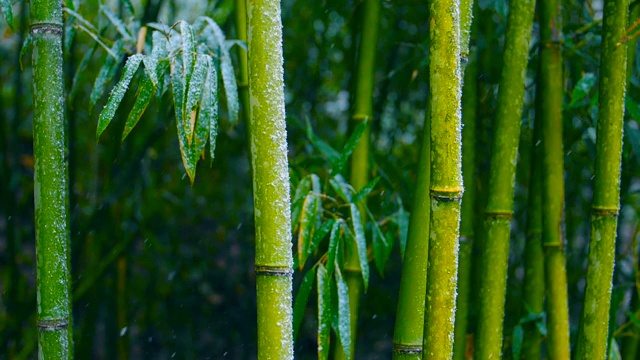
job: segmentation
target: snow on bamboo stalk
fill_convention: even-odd
[[[430,3],[430,42],[431,130],[430,230],[429,243],[429,260],[427,270],[427,286],[425,302],[425,322],[423,346],[423,359],[446,359],[452,357],[455,315],[461,198],[463,190],[461,167],[461,88],[460,35],[459,0],[435,0]]]
[[[577,359],[593,358],[602,359],[607,355],[607,336],[614,256],[618,214],[620,205],[619,193],[621,168],[622,132],[623,125],[627,51],[627,43],[621,42],[627,23],[629,0],[604,0],[603,28],[599,88],[599,110],[596,134],[597,138],[595,166],[595,179],[591,223],[591,234],[585,298],[577,345]]]
[[[541,128],[542,164],[541,170],[542,178],[541,208],[542,214],[542,240],[544,251],[545,288],[547,301],[547,354],[552,359],[570,359],[568,303],[563,234],[564,186],[564,175],[562,135],[562,108],[563,86],[561,42],[562,21],[560,11],[560,2],[556,0],[543,0],[540,5],[540,62],[538,110]]]
[[[62,41],[63,23],[61,1],[34,0],[31,4],[31,33],[33,49],[34,119],[33,127],[35,168],[34,185],[37,276],[37,320],[40,357],[46,359],[68,359],[72,357],[72,347],[70,315],[70,259],[68,217],[68,189],[65,141]]]
[[[253,176],[256,242],[256,257],[255,261],[257,289],[258,339],[258,359],[293,359],[292,312],[292,254],[290,209],[284,95],[282,32],[280,2],[276,0],[254,0],[249,3],[249,84],[251,121],[251,149]]]
[[[362,3],[363,11],[361,37],[358,52],[357,71],[354,106],[352,118],[355,128],[364,121],[368,121],[365,129],[357,144],[352,156],[351,171],[351,183],[356,191],[360,190],[369,182],[369,151],[371,119],[373,115],[373,95],[375,75],[375,62],[381,4],[380,0],[366,0]],[[355,241],[347,242],[347,247],[345,251],[345,279],[349,289],[349,300],[351,329],[350,354],[344,354],[342,346],[336,347],[336,359],[353,359],[355,354],[356,336],[359,302],[363,279],[363,275]],[[367,214],[362,205],[359,210],[361,214]]]
[[[491,158],[488,200],[485,216],[485,246],[481,264],[481,280],[478,338],[476,357],[480,359],[501,358],[502,335],[511,221],[513,210],[513,202],[515,175],[524,91],[525,78],[535,1],[531,0],[515,0],[510,3],[501,78],[494,126],[494,134]]]

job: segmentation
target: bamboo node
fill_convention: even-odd
[[[485,218],[488,219],[505,219],[509,220],[513,218],[513,212],[511,211],[499,210],[493,210],[489,211],[485,211]]]
[[[345,267],[343,270],[343,272],[348,273],[358,273],[358,274],[362,272],[360,268],[358,267]]]
[[[238,88],[247,88],[248,86],[248,82],[238,82],[237,85]]]
[[[619,212],[619,208],[615,207],[592,206],[592,216],[611,217],[617,217]]]
[[[63,25],[60,23],[50,22],[48,23],[43,22],[39,23],[35,23],[30,26],[30,32],[32,36],[38,35],[40,34],[59,35],[61,36],[63,32]]]
[[[37,326],[40,330],[45,331],[58,331],[66,329],[68,326],[68,320],[66,319],[42,319],[37,322]]]
[[[355,114],[352,116],[352,120],[357,121],[368,121],[370,118],[370,116],[365,114]]]
[[[443,202],[447,202],[458,201],[462,199],[463,192],[462,188],[443,188],[445,189],[431,188],[430,191],[430,195],[434,200]]]
[[[394,353],[405,354],[421,354],[422,352],[422,345],[418,345],[398,344],[394,344],[393,351]]]
[[[287,267],[277,266],[259,265],[255,265],[255,271],[256,275],[260,275],[283,276],[290,276],[294,273],[293,269]]]

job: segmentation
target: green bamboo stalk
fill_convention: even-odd
[[[462,211],[460,229],[460,241],[458,279],[458,294],[456,302],[456,312],[453,355],[454,359],[463,360],[466,356],[466,342],[469,318],[472,260],[472,249],[475,236],[476,220],[475,216],[476,204],[476,178],[475,174],[476,162],[476,123],[478,102],[477,97],[477,65],[475,49],[469,50],[470,32],[477,32],[477,25],[472,26],[473,0],[461,0],[461,59],[463,64],[464,80],[462,99],[462,121],[464,125],[462,131],[462,171],[465,191],[462,198]]]
[[[33,126],[35,168],[34,185],[37,275],[37,320],[40,357],[47,359],[68,359],[72,357],[72,347],[70,315],[70,261],[68,215],[68,171],[65,153],[64,95],[62,45],[63,20],[62,15],[61,2],[48,0],[34,0],[31,4],[31,35],[33,39],[34,128]]]
[[[481,285],[477,350],[476,355],[477,359],[501,358],[502,336],[511,221],[513,210],[513,200],[515,175],[524,91],[525,78],[535,1],[531,0],[515,0],[510,3],[503,59],[503,66],[494,125],[495,129],[492,148],[488,197],[485,215],[485,243],[481,266]]]
[[[451,358],[453,351],[453,339],[455,316],[461,198],[463,193],[461,138],[461,97],[462,85],[460,52],[460,25],[459,0],[435,0],[430,3],[429,13],[430,33],[430,66],[431,142],[430,217],[429,260],[427,270],[427,288],[425,302],[425,325],[423,337],[423,359],[442,359]]]
[[[591,235],[584,304],[577,343],[577,359],[595,358],[600,359],[607,357],[607,339],[609,316],[609,307],[611,294],[617,224],[620,201],[620,177],[626,72],[627,44],[620,41],[627,27],[629,0],[605,0],[604,5],[603,30],[601,54],[599,89],[599,110],[596,134],[597,138],[595,166],[595,179],[591,221]]]
[[[281,12],[279,0],[255,0],[250,3],[248,14],[249,24],[249,81],[251,124],[251,152],[255,214],[256,256],[255,262],[257,287],[258,341],[258,359],[293,359],[292,308],[292,283],[293,265],[291,235],[289,174],[288,174],[284,91]]]
[[[531,149],[530,180],[528,195],[527,226],[527,236],[524,254],[524,263],[525,273],[524,278],[523,299],[525,317],[529,313],[542,314],[544,310],[544,257],[542,243],[541,185],[540,162],[542,148],[540,144],[541,140],[541,112],[536,110],[536,117],[534,125],[532,145]],[[522,358],[526,360],[539,360],[541,356],[541,345],[543,337],[535,323],[530,322],[523,325],[524,335],[522,349]],[[541,98],[541,86],[536,87],[536,102]]]
[[[369,182],[369,154],[371,123],[373,116],[373,94],[375,79],[375,62],[380,16],[381,0],[365,0],[362,2],[363,10],[361,33],[361,38],[359,42],[353,113],[352,120],[354,128],[363,121],[369,121],[352,155],[351,170],[351,184],[357,192]],[[350,354],[344,354],[343,346],[336,346],[335,359],[354,359],[355,352],[360,294],[362,290],[362,276],[356,243],[353,241],[348,243],[345,252],[345,280],[349,289],[349,297],[351,332]],[[360,214],[367,214],[361,205]]]
[[[544,249],[545,287],[547,302],[547,354],[552,359],[570,359],[568,302],[563,233],[564,187],[564,173],[562,135],[562,107],[563,87],[561,38],[562,24],[560,2],[556,0],[543,0],[540,6],[540,66],[538,110],[541,122],[542,173],[542,241]]]

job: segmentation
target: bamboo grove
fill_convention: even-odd
[[[0,359],[155,359],[159,358],[302,359],[636,359],[640,353],[640,73],[640,1],[636,0],[363,0],[343,1],[247,0],[0,0]]]

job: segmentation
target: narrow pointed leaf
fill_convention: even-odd
[[[126,122],[121,141],[123,142],[138,122],[148,106],[156,91],[156,88],[147,72],[145,72],[138,88],[136,95],[136,100]]]
[[[332,229],[336,220],[330,219],[324,223],[315,231],[311,245],[307,252],[307,256],[311,256],[311,255],[319,246],[322,241]]]
[[[10,0],[0,0],[0,7],[9,26],[13,31],[14,28],[14,21],[12,7],[12,1]]]
[[[358,203],[369,195],[375,186],[376,186],[380,179],[380,177],[377,177],[365,185],[362,189],[353,196],[352,201],[354,203]]]
[[[330,342],[331,316],[331,286],[330,275],[323,265],[319,264],[317,271],[317,289],[318,297],[317,301],[318,307],[318,331],[317,335],[318,343],[318,360],[327,360],[329,356]]]
[[[97,138],[99,139],[100,136],[112,120],[118,107],[128,88],[130,81],[137,70],[142,60],[143,55],[136,54],[130,57],[125,64],[123,73],[120,80],[113,89],[105,106],[100,115],[97,130]]]
[[[408,233],[409,221],[409,215],[404,209],[400,203],[400,208],[396,215],[395,221],[398,227],[399,231],[399,242],[400,246],[401,256],[404,260],[404,256],[406,247]]]
[[[328,144],[322,140],[318,138],[315,134],[308,118],[306,120],[306,132],[307,136],[314,147],[324,155],[332,163],[339,161],[340,157],[340,153],[334,149]]]
[[[517,324],[519,325],[516,325],[513,332],[512,345],[512,349],[513,359],[520,359],[520,354],[521,354],[524,337],[524,330],[521,324]]]
[[[133,40],[133,35],[129,31],[123,21],[108,7],[104,5],[100,5],[100,10],[106,15],[110,22],[114,25],[116,29],[125,39],[130,41]]]
[[[375,218],[367,207],[367,213],[372,225],[373,229],[372,236],[372,240],[375,264],[377,269],[381,276],[383,276],[386,263],[390,255],[392,246],[388,241],[385,235],[380,228]]]
[[[23,65],[22,60],[24,56],[27,52],[31,46],[32,38],[30,34],[27,34],[21,48],[19,56],[20,60],[20,68],[21,72],[23,69]]]
[[[106,85],[112,80],[115,75],[122,60],[122,48],[125,42],[119,40],[114,43],[111,49],[112,52],[116,54],[117,57],[108,56],[100,70],[98,76],[94,82],[94,86],[90,95],[90,108],[93,108],[99,99],[101,98],[105,91]]]
[[[310,176],[306,176],[299,182],[297,187],[293,198],[291,207],[292,219],[292,229],[296,229],[298,224],[300,220],[301,210],[305,199],[311,188],[311,180]]]
[[[217,104],[209,84],[212,80],[212,71],[215,72],[215,69],[211,67],[212,62],[209,56],[205,55],[202,55],[207,63],[207,71],[205,75],[205,81],[203,85],[203,92],[195,130],[195,149],[197,156],[204,156],[204,151],[207,143],[212,135],[210,131],[212,122],[217,122]],[[216,131],[210,145],[215,149],[215,135],[217,135],[217,129]]]
[[[300,230],[298,234],[298,265],[301,270],[304,266],[307,255],[307,251],[310,246],[313,234],[315,217],[314,210],[314,203],[313,199],[316,197],[311,193],[305,197],[302,207],[300,222]]]
[[[347,162],[349,157],[353,152],[359,140],[363,134],[365,130],[367,125],[367,121],[362,121],[356,128],[350,137],[345,145],[341,154],[339,158],[332,162],[332,167],[331,174],[333,175],[340,174],[344,168]]]
[[[87,20],[73,9],[67,7],[63,9],[63,10],[74,18],[81,23],[86,30],[88,30],[94,34],[98,34],[98,30],[92,23]]]
[[[196,46],[192,27],[186,21],[180,21],[179,23],[182,41],[181,45],[182,55],[182,91],[185,98],[182,104],[182,126],[186,129],[189,125],[190,118],[187,106],[189,87],[195,64],[195,60]],[[190,144],[190,138],[188,135],[187,139]],[[187,130],[185,133],[190,134]]]
[[[294,340],[297,339],[299,332],[300,326],[304,318],[305,311],[307,306],[310,293],[311,292],[316,273],[315,268],[311,268],[305,275],[303,279],[297,294],[294,301],[293,328]]]
[[[145,56],[143,59],[144,69],[145,67],[145,72],[149,78],[149,80],[153,83],[154,87],[158,86],[157,60],[151,56]]]
[[[340,240],[342,229],[343,224],[344,226],[344,222],[341,218],[334,223],[331,231],[328,251],[327,268],[329,275],[332,275],[335,268],[336,256],[337,258],[338,245]]]
[[[195,130],[195,126],[197,113],[197,109],[201,96],[207,73],[208,66],[206,58],[198,55],[188,87],[188,90],[186,100],[186,111],[185,116],[187,116],[187,126],[185,132],[190,145],[193,140],[193,135]]]
[[[571,101],[568,107],[578,106],[586,98],[593,87],[596,84],[597,78],[594,73],[586,73],[576,84],[573,90],[572,95]]]
[[[351,333],[349,297],[348,287],[340,272],[336,272],[336,280],[338,300],[338,324],[340,341],[343,348],[346,359],[350,360]]]
[[[123,0],[123,2],[127,10],[131,15],[135,15],[135,10],[130,0]]]
[[[207,55],[208,67],[208,71],[207,80],[205,86],[205,94],[203,102],[203,107],[206,105],[208,113],[210,117],[209,124],[210,161],[212,162],[215,157],[216,141],[218,130],[219,109],[218,100],[218,77],[216,68],[213,65],[213,61],[211,57]]]
[[[183,105],[185,102],[183,89],[184,80],[183,75],[180,70],[182,64],[179,58],[175,58],[171,65],[171,81],[174,100],[174,105],[176,121],[176,125],[181,155],[185,170],[190,180],[191,184],[194,184],[197,158],[193,147],[189,145],[183,125]]]
[[[152,48],[151,57],[157,61],[164,58],[168,57],[169,53],[168,48],[169,44],[164,34],[158,31],[153,31],[152,36]]]
[[[352,202],[352,190],[351,186],[347,184],[343,177],[340,175],[338,175],[331,179],[330,180],[330,184],[333,189],[339,196],[341,198],[346,202]]]
[[[361,215],[356,204],[351,203],[350,205],[352,225],[354,230],[361,270],[362,272],[364,288],[366,293],[368,288],[369,276],[369,268],[367,256],[367,250],[365,234]]]

